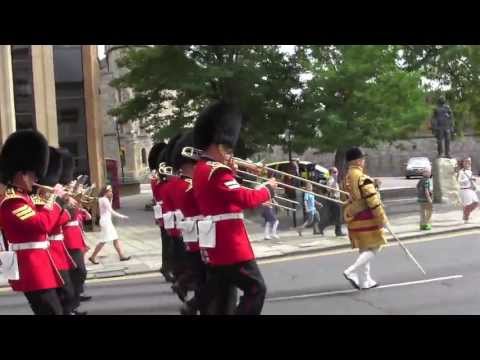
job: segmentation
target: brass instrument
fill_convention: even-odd
[[[280,200],[292,203],[292,204],[299,205],[299,202],[286,198],[276,195],[275,194],[274,198]],[[257,185],[262,185],[262,183],[250,180],[244,179],[241,180],[244,182],[251,183]]]
[[[340,192],[349,196],[347,192],[337,189],[318,183],[293,175],[268,167],[264,166],[260,166],[244,160],[239,158],[233,157],[233,161],[234,160],[239,164],[251,169],[253,165],[261,169],[265,169],[268,171],[296,179],[308,183],[331,190]],[[349,201],[343,202],[333,198],[315,193],[314,192],[277,181],[277,184],[282,187],[292,189],[294,190],[312,194],[317,197],[321,198],[338,203],[344,205]],[[191,147],[184,147],[182,150],[182,155],[193,159],[198,160],[204,151]],[[236,172],[250,176],[254,174],[242,170],[236,169]],[[258,175],[254,175],[259,179],[267,181],[270,179]]]

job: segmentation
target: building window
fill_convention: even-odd
[[[31,45],[12,45],[11,48],[12,68],[14,93],[14,100],[16,123],[16,130],[29,129],[35,129],[36,125],[33,80],[32,58]]]
[[[142,163],[143,165],[147,165],[147,157],[146,150],[144,147],[141,151],[141,157]]]
[[[76,173],[89,175],[88,148],[86,125],[83,73],[82,52],[82,48],[78,45],[55,45],[53,48],[54,68],[58,127],[59,143],[70,150],[74,157],[76,166]]]

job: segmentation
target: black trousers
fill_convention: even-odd
[[[63,309],[56,289],[47,289],[45,290],[41,290],[30,292],[25,292],[24,294],[28,301],[32,310],[35,315],[63,315]]]
[[[71,314],[80,304],[79,300],[75,295],[75,291],[74,287],[73,282],[70,275],[70,270],[58,270],[64,282],[64,286],[60,288],[57,288],[57,293],[60,300],[63,311],[65,315]]]
[[[440,130],[436,130],[435,135],[437,139],[437,150],[439,155],[443,155],[444,154],[443,143],[444,141],[445,145],[445,155],[448,156],[450,155],[450,149],[451,131],[446,129],[438,129]]]
[[[342,232],[342,219],[341,206],[338,204],[331,201],[326,200],[321,202],[324,206],[320,211],[320,217],[321,219],[319,229],[322,234],[324,229],[331,225],[335,225],[335,234],[339,236]]]
[[[76,299],[79,301],[80,296],[84,291],[84,284],[86,280],[87,276],[87,270],[85,265],[84,254],[83,250],[77,249],[67,249],[70,255],[76,264],[77,268],[70,270],[70,276],[72,281]]]
[[[199,251],[195,252],[189,252],[187,251],[185,256],[186,266],[184,273],[180,275],[179,279],[177,281],[181,287],[188,291],[194,291],[194,297],[188,301],[188,305],[193,309],[199,311],[201,315],[206,314],[207,299],[206,294],[206,277],[207,279],[206,266],[202,259]]]
[[[162,251],[162,266],[161,270],[164,272],[171,272],[172,270],[172,239],[164,228],[165,227],[161,227],[161,231]]]
[[[225,315],[233,314],[240,315],[257,315],[261,314],[267,290],[263,277],[255,260],[251,260],[243,263],[223,266],[209,266],[207,272],[207,284],[209,300],[208,303],[208,314]],[[232,299],[235,287],[243,291],[240,301],[236,309],[232,313]]]
[[[170,237],[171,241],[171,269],[175,278],[177,279],[185,272],[187,267],[186,252],[185,246],[182,237],[174,237]]]

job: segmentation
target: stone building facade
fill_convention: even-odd
[[[100,86],[100,70],[96,45],[0,45],[0,145],[13,132],[20,129],[35,129],[44,134],[51,146],[66,148],[73,154],[77,173],[89,175],[91,181],[101,187],[105,182],[105,166],[103,150],[103,131],[101,117]]]
[[[121,178],[122,183],[127,184],[142,182],[148,177],[148,164],[147,160],[148,154],[153,144],[150,136],[146,131],[142,129],[140,121],[130,122],[126,124],[118,124],[115,118],[108,114],[109,110],[117,106],[121,103],[133,97],[133,93],[130,89],[118,90],[109,85],[112,80],[122,75],[123,70],[118,68],[116,61],[120,58],[128,46],[124,45],[105,45],[105,57],[101,62],[101,90],[103,106],[104,146],[105,157],[118,161],[118,173]]]

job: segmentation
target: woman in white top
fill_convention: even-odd
[[[463,219],[465,223],[468,223],[469,217],[472,211],[477,208],[479,204],[479,200],[476,191],[476,186],[471,169],[471,158],[467,158],[462,160],[460,164],[460,168],[458,172],[459,193],[460,197],[463,207]]]
[[[112,215],[119,218],[126,219],[129,218],[113,210],[111,203],[113,196],[112,186],[108,185],[102,189],[99,195],[99,201],[100,221],[102,240],[97,245],[92,255],[89,259],[93,264],[100,264],[95,260],[98,254],[104,246],[106,242],[113,242],[115,248],[120,258],[120,261],[126,261],[131,258],[124,256],[118,238],[117,232],[112,222]]]

